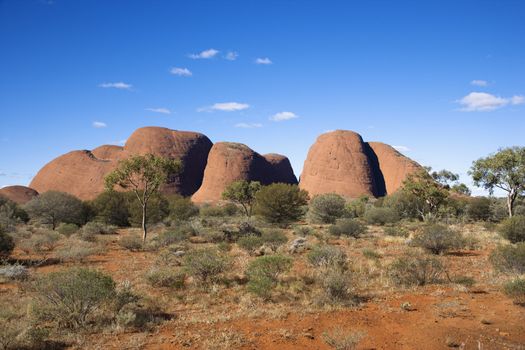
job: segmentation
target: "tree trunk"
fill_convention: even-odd
[[[146,221],[147,211],[147,207],[145,203],[143,206],[142,204],[142,221],[143,239],[143,244],[145,244],[147,236],[147,225]]]
[[[511,191],[508,196],[507,199],[507,205],[509,217],[511,217],[513,216],[514,202],[516,198],[514,191]]]

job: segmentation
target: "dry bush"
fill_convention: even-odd
[[[366,232],[366,226],[362,224],[356,219],[340,219],[334,224],[330,226],[329,231],[332,234],[338,236],[348,236],[352,237],[357,238]]]
[[[154,268],[147,273],[146,277],[150,285],[154,287],[161,287],[168,288],[179,289],[183,288],[186,276],[186,273],[170,268]]]
[[[337,350],[351,350],[356,349],[359,343],[365,336],[364,332],[348,331],[344,330],[338,327],[327,331],[323,332],[323,339],[327,345]]]
[[[422,248],[434,254],[441,254],[453,250],[461,249],[465,247],[465,241],[460,233],[446,226],[438,224],[434,224],[425,227],[422,233],[419,234],[412,240],[411,245]]]
[[[395,260],[389,267],[389,274],[394,283],[405,286],[422,286],[428,284],[438,283],[441,281],[441,277],[445,271],[444,267],[440,260],[436,257],[420,255],[413,253],[405,253],[403,256]]]
[[[55,257],[63,262],[84,262],[86,258],[93,255],[100,254],[103,250],[99,245],[89,242],[78,239],[72,237],[64,241],[62,245],[55,250]]]
[[[504,284],[503,289],[506,295],[513,298],[515,304],[525,306],[525,279],[521,278],[516,278]]]
[[[514,245],[499,246],[492,252],[489,258],[490,261],[496,270],[508,273],[512,273],[521,274],[525,273],[525,242]]]

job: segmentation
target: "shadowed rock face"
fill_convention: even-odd
[[[379,197],[392,193],[399,189],[408,175],[417,171],[422,168],[417,163],[402,155],[390,146],[378,142],[365,143],[360,135],[352,131],[338,130],[320,135],[309,151],[301,176],[300,187],[308,191],[311,196],[326,193],[336,193],[345,197],[354,198],[364,195]]]
[[[14,202],[18,204],[24,204],[26,203],[35,197],[38,196],[38,192],[31,188],[24,186],[7,186],[0,189],[0,196],[3,196]]]
[[[51,190],[63,191],[74,195],[84,200],[93,199],[104,190],[104,177],[116,168],[119,160],[135,155],[143,155],[149,153],[169,158],[182,160],[184,167],[182,175],[170,177],[168,184],[163,189],[163,193],[179,193],[183,195],[191,195],[200,187],[209,151],[212,145],[211,141],[203,134],[191,132],[178,131],[157,127],[145,127],[136,130],[129,138],[124,147],[108,145],[101,146],[91,151],[74,151],[58,157],[43,167],[34,178],[30,186],[41,193]]]
[[[202,185],[192,198],[196,202],[211,202],[221,200],[222,193],[228,185],[235,181],[241,180],[252,181],[258,181],[265,185],[275,182],[297,183],[296,179],[288,159],[283,156],[275,154],[264,156],[264,157],[243,144],[227,142],[220,142],[214,144],[209,154],[206,168]]]

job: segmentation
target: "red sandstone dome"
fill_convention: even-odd
[[[390,146],[378,142],[368,143],[364,142],[361,136],[355,132],[343,130],[338,130],[320,135],[310,149],[300,178],[300,187],[308,191],[311,196],[326,193],[336,193],[345,197],[354,198],[364,195],[380,197],[398,190],[407,176],[421,168],[417,163],[402,155]]]
[[[0,196],[5,197],[14,202],[18,204],[24,204],[26,203],[35,197],[38,196],[38,192],[31,188],[24,186],[20,186],[16,185],[14,186],[7,186],[0,189]]]
[[[192,199],[196,202],[211,202],[221,200],[222,193],[228,185],[237,180],[258,181],[265,185],[275,182],[297,183],[295,176],[287,158],[283,156],[275,154],[263,156],[254,151],[244,144],[227,142],[220,142],[214,144],[209,154],[203,181],[199,190],[193,195]]]
[[[158,127],[145,127],[136,130],[127,141],[124,147],[107,145],[101,146],[91,151],[74,151],[61,156],[46,164],[38,173],[32,181],[30,186],[41,193],[51,190],[67,192],[85,200],[94,198],[104,190],[104,177],[117,167],[118,161],[133,155],[141,155],[149,153],[174,159],[181,159],[184,165],[183,172],[178,176],[170,177],[169,181],[163,190],[166,194],[176,192],[187,196],[192,194],[200,187],[209,151],[212,145],[211,141],[203,134],[192,132],[179,131]]]

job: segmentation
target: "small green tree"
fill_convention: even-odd
[[[112,190],[110,191],[105,191],[97,196],[94,200],[89,203],[97,219],[107,224],[119,226],[129,226],[129,217],[130,215],[125,193]]]
[[[53,230],[54,230],[60,222],[70,223],[81,225],[85,222],[86,216],[86,209],[82,201],[74,196],[67,193],[55,191],[48,191],[36,197],[27,203],[24,208],[27,212],[30,218],[41,222],[41,223],[51,225]]]
[[[509,148],[501,149],[496,153],[492,154],[485,158],[481,158],[474,162],[469,172],[473,179],[476,186],[482,187],[493,194],[495,188],[501,189],[507,193],[507,208],[509,217],[512,217],[514,213],[514,205],[517,198],[525,192],[525,147],[511,147]]]
[[[422,170],[413,174],[409,175],[403,183],[403,190],[415,196],[420,202],[416,209],[420,217],[425,221],[436,216],[439,210],[447,201],[449,194],[447,190],[443,188],[443,186],[436,182],[432,176],[428,174],[426,170]]]
[[[180,161],[173,160],[157,156],[151,154],[134,156],[119,162],[118,168],[106,176],[105,181],[107,190],[113,190],[117,185],[121,188],[130,190],[134,193],[142,208],[142,220],[143,242],[145,242],[147,237],[147,215],[148,203],[151,197],[159,191],[161,186],[166,183],[168,176],[179,174],[182,169],[182,165]]]
[[[244,180],[240,180],[232,183],[228,186],[222,194],[222,198],[233,202],[241,205],[243,209],[246,216],[249,217],[252,215],[252,211],[255,200],[255,195],[261,188],[260,182],[254,181],[249,182]]]
[[[304,213],[303,206],[307,205],[308,196],[307,192],[301,189],[296,185],[280,183],[275,183],[264,187],[256,193],[256,212],[260,215],[267,221],[273,223],[286,223],[298,220]]]
[[[333,193],[328,193],[314,196],[310,202],[309,207],[308,216],[311,221],[315,223],[334,223],[338,219],[342,217],[345,213],[345,209],[346,203],[345,199],[341,196],[337,194]]]

